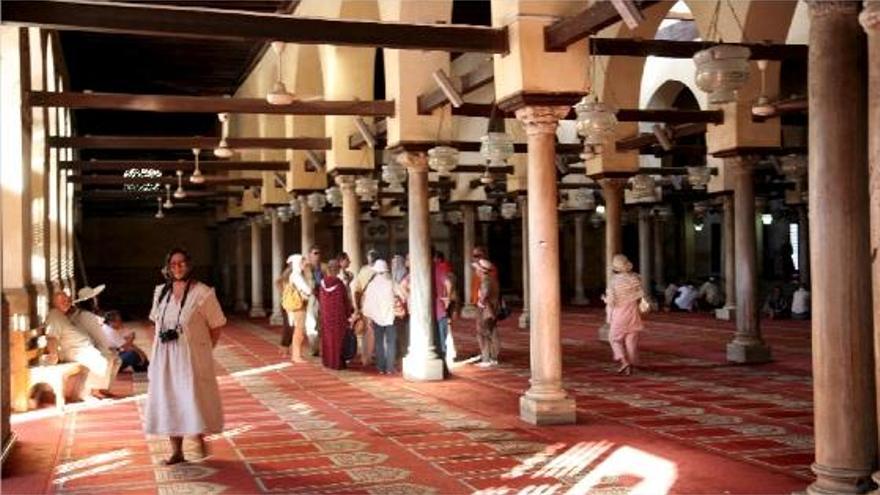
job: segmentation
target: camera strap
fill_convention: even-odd
[[[178,315],[176,321],[175,330],[179,328],[181,315],[186,303],[191,284],[191,280],[188,280],[186,285],[182,299],[180,305]],[[170,285],[172,289],[168,290],[168,295],[166,299],[163,307],[162,314],[160,321],[160,327],[164,327],[165,318],[165,314],[168,306],[173,295],[173,281]]]

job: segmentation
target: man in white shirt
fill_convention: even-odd
[[[793,294],[791,309],[792,319],[805,320],[810,319],[810,293],[802,283]]]
[[[675,307],[680,310],[692,312],[699,293],[692,283],[688,283],[679,288],[677,296],[674,301]]]

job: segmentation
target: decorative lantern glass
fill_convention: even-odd
[[[637,175],[632,178],[632,193],[634,201],[652,201],[656,199],[655,194],[655,181],[650,175]]]
[[[313,212],[317,212],[321,211],[326,204],[326,199],[324,195],[319,192],[314,192],[309,194],[306,201],[308,206]]]
[[[501,132],[490,132],[481,138],[480,156],[488,161],[489,167],[502,167],[507,165],[506,161],[514,152],[514,145],[513,140],[508,134]]]
[[[295,216],[299,216],[301,212],[301,202],[299,196],[294,196],[289,203],[290,213]]]
[[[448,176],[457,167],[459,152],[457,149],[447,146],[438,146],[428,150],[429,157],[428,162],[430,168],[435,171],[441,176]]]
[[[382,180],[388,184],[388,187],[384,189],[389,192],[404,192],[403,182],[407,179],[407,173],[405,167],[393,161],[392,161],[382,166]]]
[[[341,207],[343,200],[341,190],[338,186],[333,186],[325,190],[325,194],[327,202],[334,207]]]
[[[362,201],[373,201],[378,193],[378,180],[367,177],[359,177],[355,182],[355,193],[359,196]]]
[[[586,95],[581,101],[574,106],[577,116],[577,122],[576,127],[579,135],[584,137],[584,145],[601,145],[609,139],[613,138],[616,126],[618,122],[615,114],[616,112],[611,106],[595,101]]]
[[[490,205],[482,205],[477,208],[477,212],[478,220],[485,222],[493,220],[494,214],[493,207]]]
[[[517,204],[513,202],[503,202],[500,208],[501,217],[507,220],[513,219],[517,213]]]
[[[292,214],[291,210],[289,206],[283,206],[276,209],[277,214],[281,222],[286,223],[292,218]]]
[[[735,100],[735,91],[745,84],[749,76],[749,59],[752,53],[748,47],[722,44],[711,47],[696,53],[693,58],[696,68],[695,84],[708,95],[709,104],[721,104],[730,102]]]
[[[688,174],[687,179],[691,187],[695,189],[705,189],[709,182],[711,177],[711,169],[708,167],[704,167],[687,167]]]

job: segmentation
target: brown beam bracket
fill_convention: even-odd
[[[85,136],[65,137],[53,136],[48,138],[48,146],[64,148],[89,149],[185,149],[199,148],[205,150],[215,148],[219,143],[219,138],[214,137],[144,136]],[[331,138],[230,138],[226,140],[231,149],[287,149],[310,150],[327,150],[331,148]]]
[[[484,63],[472,71],[463,75],[458,78],[460,83],[459,90],[462,95],[472,92],[482,87],[492,83],[494,79],[494,68],[492,63]],[[443,106],[448,103],[448,99],[441,89],[435,87],[435,89],[420,95],[417,98],[418,113],[422,115],[430,115],[432,111]],[[488,113],[484,115],[488,117]]]
[[[620,21],[621,17],[610,1],[596,1],[589,7],[577,14],[560,20],[546,27],[544,33],[546,51],[565,51],[568,46]],[[660,2],[644,0],[636,3],[641,10]]]

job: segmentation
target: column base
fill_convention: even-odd
[[[520,329],[529,330],[530,326],[530,316],[528,310],[525,310],[520,316],[518,321],[518,325]]]
[[[859,494],[866,493],[873,488],[872,483],[870,469],[863,470],[844,468],[827,467],[814,462],[811,467],[812,471],[817,475],[817,480],[807,487],[806,493],[811,495],[852,494]]]
[[[725,306],[715,310],[715,315],[716,319],[730,321],[735,321],[736,312],[735,310],[735,306]]]
[[[610,327],[608,323],[603,323],[598,330],[597,336],[598,340],[605,342],[610,342],[609,333],[610,335]]]
[[[520,419],[528,423],[535,425],[553,425],[576,424],[576,407],[574,399],[568,397],[564,397],[560,399],[539,399],[531,397],[527,393],[520,397]]]
[[[280,311],[276,311],[271,314],[269,321],[270,325],[275,326],[282,326],[284,323],[284,317]]]
[[[472,304],[467,304],[462,307],[461,314],[461,318],[472,319],[476,318],[478,312],[478,308]]]
[[[405,380],[412,381],[439,381],[444,379],[444,372],[443,361],[437,357],[429,358],[424,355],[415,355],[409,354],[403,358],[403,376]]]
[[[234,305],[234,312],[239,313],[244,313],[248,311],[248,307],[246,303],[243,301],[236,301]]]
[[[589,299],[582,295],[580,296],[576,296],[571,300],[571,304],[577,306],[585,306],[589,304]]]
[[[727,344],[727,358],[728,362],[743,364],[755,364],[766,363],[772,361],[771,348],[764,343],[759,341],[753,342],[739,342],[735,340]]]
[[[267,315],[264,309],[260,306],[254,306],[250,309],[249,313],[249,317],[252,318],[265,318]]]

